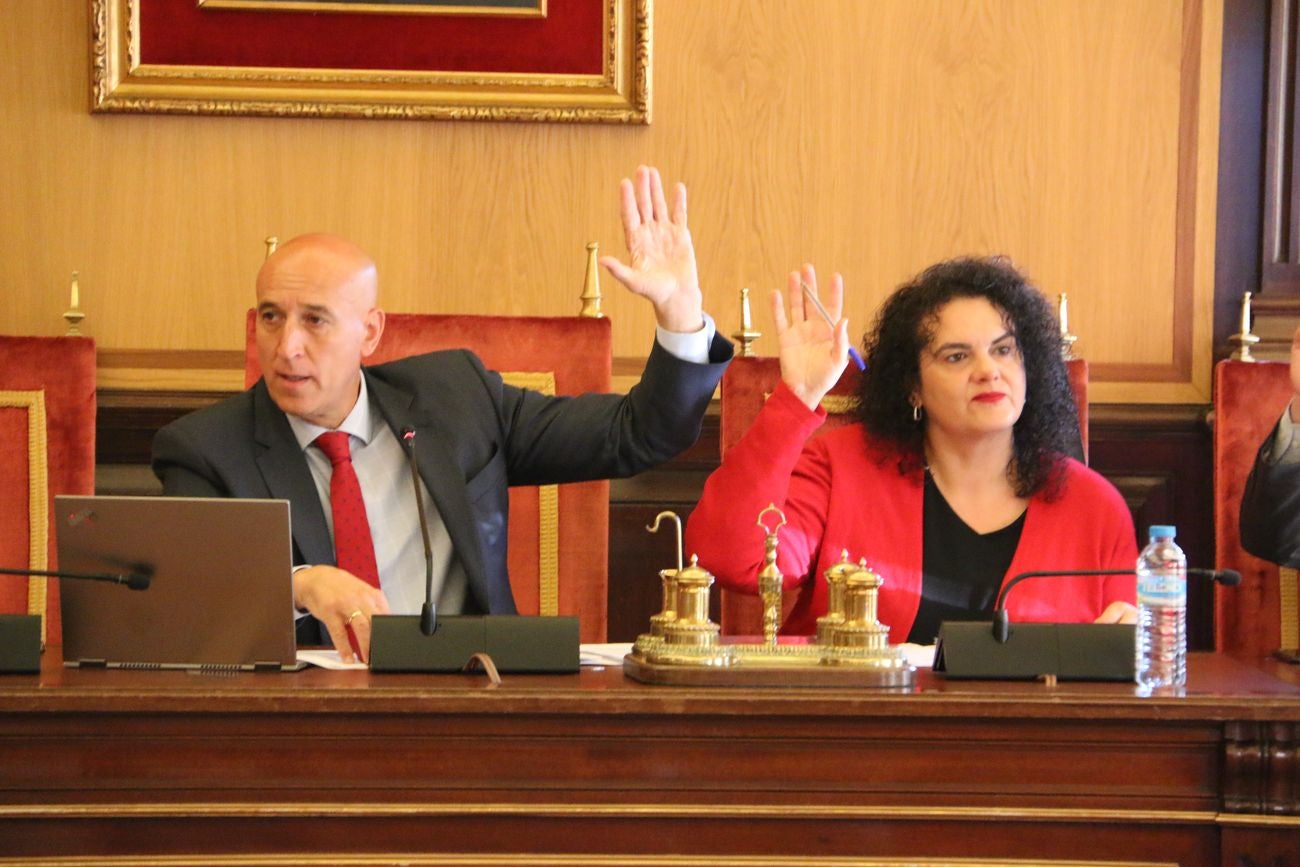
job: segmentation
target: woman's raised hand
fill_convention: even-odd
[[[840,274],[834,274],[824,295],[818,294],[816,272],[811,264],[804,264],[801,270],[789,273],[787,292],[791,304],[788,318],[781,290],[773,290],[771,297],[772,314],[777,329],[782,380],[809,409],[815,410],[823,397],[836,383],[847,365],[849,344],[847,319],[841,318],[843,295],[843,280]],[[812,302],[804,296],[809,292],[816,294],[834,325],[828,324]]]

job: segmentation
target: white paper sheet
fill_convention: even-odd
[[[363,662],[346,663],[342,661],[336,649],[298,649],[297,658],[299,662],[331,670],[363,670],[368,668],[367,664]]]
[[[631,652],[632,643],[609,643],[605,644],[580,644],[580,666],[621,666],[625,655]]]

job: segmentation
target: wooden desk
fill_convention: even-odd
[[[1294,669],[1193,653],[1186,696],[1140,698],[1124,684],[949,683],[926,670],[908,692],[682,689],[639,685],[612,668],[567,676],[509,676],[494,690],[482,676],[375,675],[326,671],[226,676],[157,672],[66,671],[51,664],[41,675],[0,678],[0,863],[38,864],[72,856],[213,856],[234,853],[279,863],[338,863],[346,857],[428,864],[690,864],[743,854],[734,864],[896,863],[974,857],[973,863],[1176,863],[1184,865],[1300,865],[1300,674]]]

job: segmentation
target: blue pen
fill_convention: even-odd
[[[804,291],[806,297],[810,299],[816,309],[829,327],[834,330],[836,326],[814,291],[805,281],[800,280],[800,284]],[[866,371],[866,363],[856,349],[850,345],[848,354],[860,371]]]

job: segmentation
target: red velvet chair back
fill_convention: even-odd
[[[510,490],[508,562],[512,590],[520,614],[579,615],[582,642],[604,642],[607,630],[608,518],[609,484],[605,481],[516,488]],[[466,348],[475,352],[488,368],[498,371],[508,383],[560,395],[610,391],[612,364],[612,332],[608,318],[491,316],[389,313],[379,347],[366,363],[377,364],[440,349]],[[246,328],[246,385],[252,385],[262,376],[255,346],[256,312],[249,310]]]
[[[0,565],[9,568],[47,570],[57,569],[53,501],[56,494],[92,494],[94,486],[96,390],[96,358],[94,341],[87,337],[0,337]],[[0,613],[42,615],[45,643],[61,644],[57,581],[50,579],[0,575]]]
[[[721,386],[720,449],[723,455],[741,439],[780,380],[779,360],[774,357],[742,357],[734,359],[723,377]],[[761,606],[757,597],[725,589],[720,590],[720,615],[722,633],[729,635],[761,635]],[[821,403],[827,412],[826,422],[814,433],[814,437],[856,420],[854,410],[861,374],[851,364]],[[1066,364],[1077,407],[1086,459],[1087,452],[1088,362],[1083,359],[1070,359]],[[797,599],[796,593],[783,594],[783,620]]]
[[[1274,427],[1292,393],[1287,362],[1244,362],[1223,360],[1215,368],[1213,431],[1214,510],[1216,567],[1238,570],[1244,578],[1238,587],[1215,586],[1215,641],[1217,650],[1238,655],[1262,658],[1281,646],[1300,646],[1297,628],[1296,572],[1250,555],[1241,546],[1239,530],[1240,505],[1245,485],[1259,447]]]

